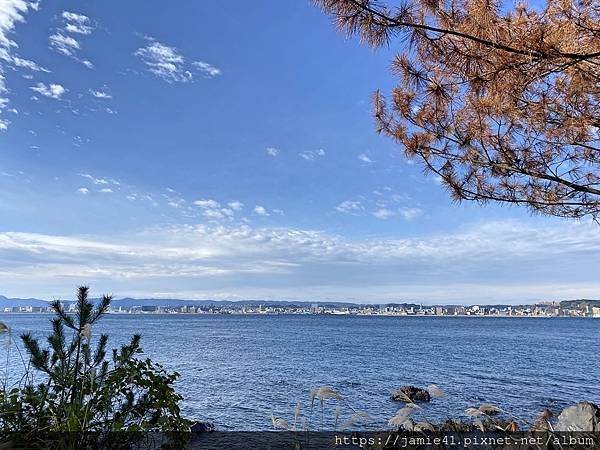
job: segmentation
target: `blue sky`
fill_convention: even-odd
[[[162,2],[134,0],[123,2],[0,0],[0,295],[69,298],[76,284],[89,283],[95,292],[111,292],[118,296],[379,301],[419,300],[428,303],[490,303],[600,296],[598,273],[600,234],[597,225],[532,216],[520,208],[452,203],[439,183],[402,155],[400,147],[375,133],[369,97],[376,88],[388,89],[395,81],[387,69],[394,49],[375,52],[339,34],[323,14],[307,1]]]

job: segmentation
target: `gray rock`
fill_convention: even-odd
[[[430,401],[430,395],[427,390],[418,388],[414,386],[403,386],[398,389],[392,393],[392,399],[396,401],[409,402],[426,401]]]
[[[484,403],[480,405],[478,409],[484,414],[488,416],[493,416],[499,414],[501,410],[497,407],[493,405]]]
[[[555,427],[555,430],[560,431],[573,431],[600,432],[600,411],[597,405],[583,400],[576,405],[565,408],[560,414],[558,418],[558,422]]]
[[[191,432],[195,433],[199,433],[214,432],[216,429],[214,424],[210,422],[202,422],[196,421],[191,425],[190,430]]]

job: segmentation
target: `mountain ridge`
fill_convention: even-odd
[[[413,301],[397,302],[399,301],[373,304],[333,301],[317,301],[275,300],[212,300],[202,299],[204,300],[149,298],[139,298],[125,297],[112,300],[111,306],[115,308],[121,307],[126,308],[146,306],[176,307],[189,306],[255,306],[262,305],[274,307],[281,306],[309,306],[314,304],[325,307],[354,307],[377,306],[398,306],[418,308],[422,305],[428,307],[466,307],[472,305],[440,304],[423,304]],[[51,301],[34,298],[9,298],[0,294],[0,311],[7,307],[47,307]],[[587,305],[600,307],[600,300],[590,299],[576,299],[559,301],[561,307],[579,307]],[[496,308],[500,307],[534,305],[539,303],[512,305],[507,304],[479,305],[484,308]],[[75,300],[64,300],[65,304],[72,304]],[[96,303],[101,299],[95,298],[92,302]]]

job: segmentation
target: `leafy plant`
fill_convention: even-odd
[[[94,326],[109,309],[111,296],[104,296],[96,307],[88,298],[89,287],[79,287],[75,314],[69,314],[57,300],[51,304],[56,316],[52,321],[52,332],[47,339],[48,348],[42,349],[38,340],[28,333],[21,336],[32,367],[43,376],[44,382],[35,385],[32,376],[24,377],[27,381],[24,385],[11,389],[4,388],[0,393],[0,433],[5,434],[17,433],[21,435],[58,432],[93,433],[104,433],[117,431],[140,432],[174,432],[189,431],[190,423],[180,415],[179,403],[182,398],[174,389],[173,384],[179,376],[177,372],[167,373],[163,367],[148,358],[141,359],[140,334],[134,335],[128,344],[112,351],[112,358],[107,358],[108,335],[102,334],[95,340],[92,336]]]

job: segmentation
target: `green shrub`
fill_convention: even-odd
[[[96,307],[88,299],[89,287],[79,287],[76,314],[68,314],[57,300],[51,304],[56,316],[52,321],[52,332],[47,339],[48,348],[42,349],[38,341],[29,334],[22,335],[21,339],[30,358],[30,364],[33,369],[43,374],[44,382],[37,384],[30,381],[14,389],[5,388],[0,393],[0,433],[7,435],[17,433],[22,436],[44,433],[101,433],[122,431],[133,432],[176,432],[189,431],[190,423],[180,415],[179,403],[182,398],[174,389],[173,385],[180,374],[166,372],[163,367],[147,358],[141,359],[140,335],[134,335],[130,343],[112,351],[112,358],[106,358],[108,337],[105,333],[92,340],[94,326],[108,310],[112,298],[105,295]],[[34,380],[30,375],[23,379]]]

